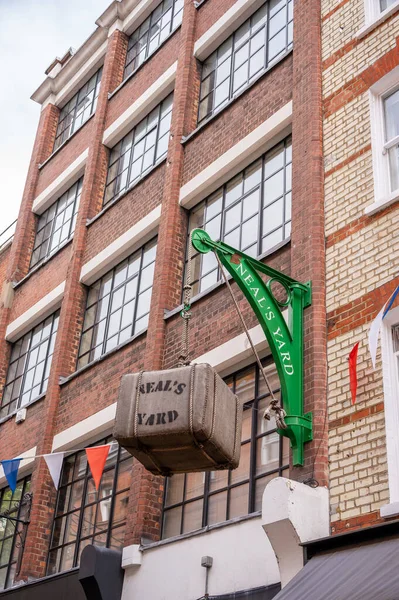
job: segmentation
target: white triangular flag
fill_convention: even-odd
[[[371,324],[368,337],[369,347],[370,352],[373,366],[374,371],[375,369],[376,357],[379,335],[382,322],[384,315],[385,310],[387,302],[380,311],[376,317]]]
[[[64,453],[62,452],[60,453],[56,453],[43,455],[44,460],[45,460],[51,476],[55,487],[58,491],[59,482],[64,458]]]

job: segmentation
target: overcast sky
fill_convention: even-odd
[[[112,0],[0,0],[0,182],[0,233],[17,217],[41,108],[29,98],[45,77],[44,72],[56,56],[61,57],[69,47],[78,48],[95,28],[95,21]]]

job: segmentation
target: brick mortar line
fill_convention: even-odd
[[[385,208],[370,216],[364,215],[347,224],[326,237],[326,248],[330,248],[341,241],[360,231],[390,213],[398,209],[398,205],[396,202]]]
[[[324,177],[325,179],[336,172],[342,168],[346,166],[364,154],[371,150],[371,142],[365,146],[345,159],[329,170],[325,172]]]
[[[361,296],[327,313],[327,328],[328,342],[343,334],[353,330],[358,327],[372,320],[380,309],[399,283],[399,276],[392,279],[388,282]],[[395,300],[394,306],[399,305],[399,300]]]
[[[343,0],[338,4],[331,10],[323,16],[322,17],[322,23],[323,23],[327,20],[341,8],[345,5],[351,1],[352,0]]]
[[[329,431],[341,427],[350,423],[354,423],[366,417],[384,412],[384,402],[379,402],[378,404],[367,407],[329,422]]]
[[[360,38],[356,38],[352,39],[322,62],[322,70],[323,72],[347,54],[354,48],[366,40],[384,25],[390,22],[393,18],[397,16],[397,13],[394,13],[388,17],[388,18],[377,25],[370,31],[367,34]]]

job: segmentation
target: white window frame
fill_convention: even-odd
[[[388,468],[389,498],[389,503],[381,508],[381,517],[390,517],[399,514],[399,438],[398,434],[399,428],[399,377],[394,353],[392,335],[392,328],[399,323],[399,307],[390,310],[382,322],[381,335],[382,364],[383,376],[384,402],[387,458]]]
[[[399,10],[399,0],[397,0],[383,11],[380,10],[380,0],[365,0],[364,5],[365,23],[363,27],[357,32],[356,37],[361,38],[371,31],[376,27],[383,22],[390,16]]]
[[[399,187],[391,192],[390,185],[389,156],[387,149],[399,141],[399,136],[393,139],[387,144],[385,140],[385,126],[384,99],[399,88],[399,65],[391,71],[370,88],[369,92],[372,154],[374,185],[374,202],[365,208],[366,215],[370,215],[382,209],[396,201],[399,197]]]

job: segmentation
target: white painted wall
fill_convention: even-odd
[[[262,529],[262,521],[259,517],[206,532],[202,534],[143,551],[141,566],[130,567],[125,570],[125,575],[122,600],[195,600],[204,596],[206,569],[201,566],[201,557],[206,555],[213,556],[213,565],[209,573],[209,595],[215,595],[267,585],[271,585],[279,582],[279,572],[276,558],[269,542]]]

